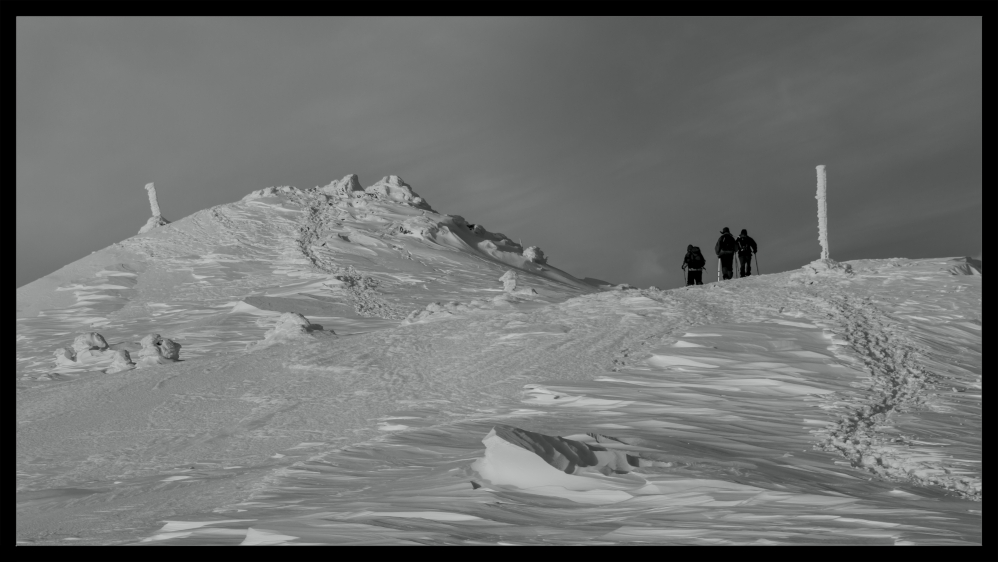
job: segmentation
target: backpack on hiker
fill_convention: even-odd
[[[687,262],[689,268],[694,269],[700,269],[704,268],[706,261],[698,246],[694,246],[688,253]]]
[[[724,233],[719,239],[715,248],[715,253],[719,256],[723,254],[733,254],[737,251],[738,247],[737,241],[735,239],[730,233]]]

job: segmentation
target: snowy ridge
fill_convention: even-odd
[[[19,544],[615,544],[982,544],[982,267],[979,259],[820,261],[796,271],[667,291],[637,289],[601,291],[545,263],[544,256],[458,216],[439,214],[400,178],[389,176],[364,190],[353,175],[318,189],[268,188],[123,241],[17,290],[17,533]],[[140,348],[179,353],[179,359],[134,369]],[[93,353],[95,363],[58,361],[80,334],[78,353]]]

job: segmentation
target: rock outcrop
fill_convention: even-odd
[[[149,201],[152,215],[143,227],[139,230],[138,234],[142,234],[156,228],[169,224],[170,222],[162,216],[158,202],[156,193],[154,183],[149,183],[144,186],[148,193]]]

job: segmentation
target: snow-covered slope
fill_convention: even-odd
[[[48,276],[17,289],[18,343],[17,373],[22,380],[46,379],[93,369],[91,364],[53,368],[52,353],[71,342],[75,333],[95,330],[113,341],[136,341],[148,333],[160,333],[182,343],[186,359],[242,350],[260,339],[283,312],[297,312],[337,333],[347,334],[394,325],[413,311],[441,301],[481,307],[508,306],[510,300],[525,300],[525,290],[513,296],[504,293],[500,276],[513,267],[521,272],[520,288],[534,289],[540,302],[595,291],[595,287],[547,264],[536,248],[525,249],[501,233],[491,233],[480,225],[469,225],[461,216],[438,214],[396,175],[387,177],[362,191],[355,175],[351,175],[322,188],[302,191],[292,187],[269,188],[251,193],[239,202],[215,207],[120,242],[66,266]]]
[[[103,250],[18,290],[18,542],[108,544],[528,544],[981,544],[982,265],[973,259],[859,261],[681,289],[602,291],[546,264],[529,261],[510,239],[436,212],[394,176],[363,190],[350,176],[317,190],[269,189],[158,228]],[[115,349],[126,349],[151,332],[181,344],[180,362],[104,374],[102,363],[57,361],[52,352],[95,330]],[[516,267],[516,291],[504,292],[500,276]]]

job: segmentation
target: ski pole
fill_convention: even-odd
[[[688,274],[686,270],[684,269],[682,269],[683,280],[684,286],[688,284],[687,277]]]
[[[721,260],[719,256],[718,258],[717,277],[717,278],[718,283],[721,279]]]
[[[756,262],[756,274],[759,275],[761,274],[761,271],[759,267],[758,262],[757,254],[754,254]]]

